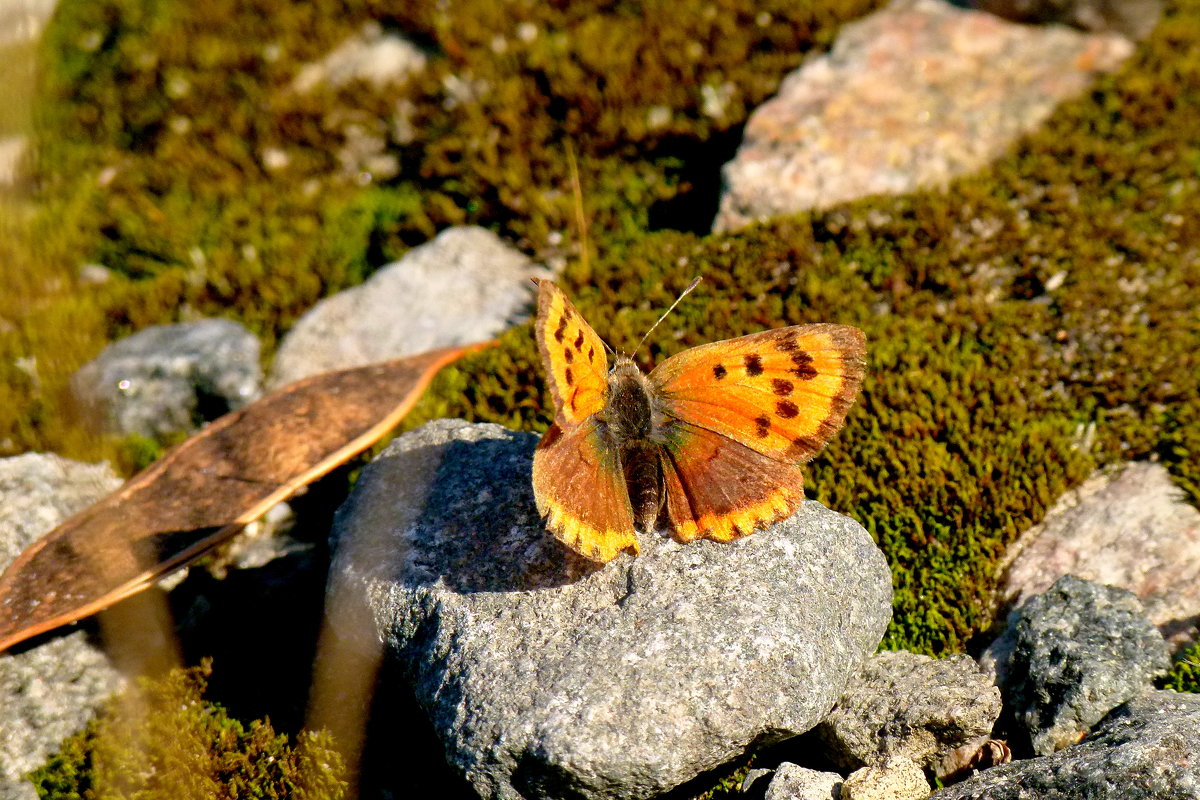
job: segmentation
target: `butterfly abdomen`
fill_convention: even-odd
[[[654,440],[655,403],[651,395],[651,387],[645,376],[629,358],[623,356],[618,358],[608,377],[608,398],[602,414],[607,434],[619,455],[636,527],[644,531],[654,530],[663,504],[663,489],[660,444]]]

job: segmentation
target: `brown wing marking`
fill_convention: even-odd
[[[536,340],[556,409],[556,422],[563,427],[581,422],[604,407],[607,388],[608,363],[602,341],[556,285],[548,280],[539,280],[538,311],[535,328]]]
[[[564,429],[555,424],[545,434],[535,453],[533,467],[533,485],[538,511],[547,520],[547,528],[562,542],[585,557],[601,562],[607,562],[626,549],[637,555],[639,551],[628,492],[615,448],[604,446],[594,420],[590,419],[581,424]]]
[[[667,518],[675,539],[685,542],[700,538],[730,541],[772,524],[791,515],[803,500],[802,470],[798,465],[773,459],[711,430],[677,421],[662,453]]]
[[[865,338],[858,328],[828,323],[778,329],[705,345],[682,352],[662,363],[648,376],[659,391],[664,410],[675,417],[729,437],[758,452],[782,461],[797,462],[809,459],[839,430],[858,392],[865,370]]]

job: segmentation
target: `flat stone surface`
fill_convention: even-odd
[[[1025,533],[1011,549],[998,595],[1001,606],[1017,605],[1049,588],[1061,575],[1070,574],[1100,583],[1129,589],[1141,599],[1151,620],[1177,646],[1194,635],[1194,626],[1200,616],[1200,511],[1187,503],[1163,466],[1145,462],[1132,462],[1113,472],[1097,472],[1076,489],[1059,498],[1040,524]]]
[[[1048,756],[1013,762],[988,769],[965,781],[933,793],[929,800],[1194,800],[1200,793],[1200,696],[1157,690],[1116,708],[1085,741]]]
[[[1080,740],[1086,732],[1116,706],[1153,688],[1153,678],[1165,675],[1171,665],[1167,644],[1145,615],[1139,600],[1126,590],[1065,575],[1043,594],[1033,597],[1009,617],[1007,631],[989,647],[981,659],[985,667],[994,669],[1005,699],[1006,714],[1011,714],[1019,735],[1028,737],[1034,752],[1045,756]]]
[[[268,385],[274,389],[308,375],[393,359],[443,347],[486,341],[527,316],[533,302],[532,276],[549,276],[524,255],[484,228],[466,226],[445,230],[432,241],[411,250],[400,260],[379,270],[363,284],[323,300],[302,316],[281,342]]]
[[[810,500],[791,519],[729,545],[706,541],[683,545],[657,535],[642,535],[642,556],[623,555],[601,568],[569,552],[547,533],[534,508],[530,475],[535,436],[494,426],[442,420],[399,438],[367,469],[337,519],[334,581],[360,587],[392,656],[403,667],[449,758],[484,798],[648,798],[664,792],[749,750],[806,731],[823,718],[859,667],[878,645],[891,614],[891,577],[883,556],[860,525]]]
[[[900,194],[945,183],[957,176],[980,169],[1005,151],[1018,136],[1037,127],[1060,101],[1082,93],[1099,73],[1113,70],[1134,50],[1131,42],[1116,34],[1088,34],[1057,26],[1041,28],[1013,24],[987,13],[960,9],[938,0],[897,0],[879,11],[842,28],[830,52],[803,65],[784,80],[777,95],[750,115],[737,156],[722,169],[725,188],[713,228],[719,232],[734,230],[761,219],[830,206],[876,193]]]
[[[99,356],[79,369],[71,379],[72,392],[108,431],[120,435],[136,434],[153,438],[197,430],[205,423],[256,400],[261,393],[260,344],[255,336],[236,322],[219,318],[149,327],[106,347]]]
[[[64,738],[82,728],[107,696],[120,688],[121,678],[85,631],[77,630],[72,633],[42,638],[0,655],[0,798],[7,800],[35,800],[34,787],[23,777],[55,752]],[[22,550],[73,514],[114,490],[122,483],[107,465],[82,464],[47,454],[28,454],[0,460],[0,572],[8,566]]]
[[[969,655],[954,655],[941,659],[902,651],[878,653],[868,661],[829,715],[816,730],[829,749],[827,755],[842,768],[853,769],[881,763],[899,755],[928,768],[959,747],[989,734],[1001,710],[1000,692],[991,679]]]

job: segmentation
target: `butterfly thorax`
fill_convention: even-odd
[[[643,530],[656,529],[664,498],[660,446],[662,418],[651,382],[628,356],[618,356],[608,376],[607,403],[600,414],[606,433],[611,439],[620,458],[637,527]]]

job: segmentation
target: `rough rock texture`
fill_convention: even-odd
[[[971,779],[931,794],[930,800],[1149,800],[1193,800],[1200,797],[1200,696],[1158,691],[1140,697],[1117,708],[1083,742],[1046,757],[1018,761],[986,770]]]
[[[430,242],[410,251],[400,260],[379,270],[365,283],[321,301],[302,317],[280,345],[269,383],[272,389],[309,375],[401,357],[443,347],[492,339],[532,307],[533,286],[529,277],[544,274],[528,258],[482,227],[460,227],[446,230]]]
[[[837,800],[839,787],[843,780],[839,774],[808,769],[792,763],[784,762],[775,770],[765,791],[764,800]]]
[[[1129,41],[1114,34],[1086,34],[1060,27],[1034,28],[1010,23],[987,13],[961,10],[939,0],[897,0],[882,10],[842,28],[830,53],[805,64],[785,79],[777,96],[757,109],[747,123],[742,144],[734,160],[722,169],[725,188],[713,229],[727,232],[763,218],[825,207],[876,193],[907,193],[980,168],[1002,153],[1017,136],[1038,126],[1060,101],[1083,92],[1098,72],[1113,70],[1133,50]]]
[[[0,798],[7,800],[33,800],[36,792],[23,776],[44,762],[64,738],[82,727],[106,697],[120,687],[120,677],[85,631],[77,630],[69,634],[45,638],[0,655]],[[0,460],[0,572],[26,547],[71,515],[116,489],[121,483],[108,466],[81,464],[45,454],[28,454]]]
[[[119,435],[137,434],[149,437],[161,437],[180,432],[194,431],[204,423],[256,400],[260,393],[261,373],[259,362],[260,345],[256,337],[239,324],[225,319],[209,319],[193,322],[149,327],[106,347],[98,357],[78,370],[72,378],[72,390],[81,403],[96,415],[108,430]]]
[[[892,757],[882,764],[863,767],[849,775],[841,786],[837,800],[923,800],[930,794],[930,786],[921,767],[910,759],[902,757]]]
[[[485,798],[560,796],[611,799],[653,797],[748,750],[808,730],[823,717],[881,638],[891,614],[891,578],[882,555],[859,524],[810,501],[793,518],[730,545],[704,541],[681,545],[658,535],[643,535],[641,557],[624,555],[601,568],[569,552],[548,534],[536,514],[529,475],[536,437],[494,426],[442,420],[398,439],[367,470],[337,519],[334,581],[361,587],[393,656],[412,680],[415,695],[444,743],[448,759]]]
[[[1177,645],[1192,634],[1200,612],[1200,512],[1186,502],[1162,465],[1135,461],[1114,472],[1099,472],[1055,503],[1041,523],[1025,533],[1015,545],[998,594],[1002,604],[1018,604],[1045,590],[1062,575],[1071,574],[1100,583],[1127,588],[1141,598],[1151,620]]]
[[[984,667],[994,669],[1018,733],[1028,735],[1034,752],[1044,756],[1074,743],[1116,706],[1153,688],[1153,679],[1166,673],[1171,664],[1167,644],[1146,617],[1138,599],[1126,590],[1097,584],[1071,576],[1062,577],[1045,593],[1034,597],[1010,616],[1006,632],[989,647],[982,660]]]
[[[1001,709],[1000,692],[972,658],[962,654],[940,659],[901,651],[880,653],[869,660],[816,731],[829,748],[827,755],[843,768],[852,769],[881,763],[892,757],[901,756],[929,768],[950,752],[990,733]]]
[[[1151,32],[1162,13],[1162,0],[976,0],[971,6],[1011,20],[1024,23],[1060,23],[1090,31],[1112,31],[1137,39],[1145,38]]]

